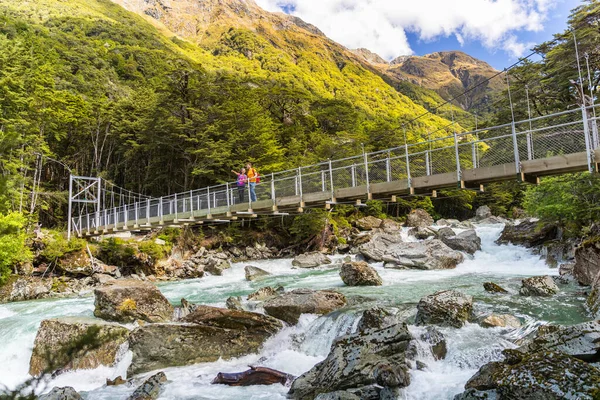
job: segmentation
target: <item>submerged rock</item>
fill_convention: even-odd
[[[281,286],[275,288],[267,286],[259,289],[247,296],[247,300],[263,301],[271,297],[273,297],[283,293],[285,289]]]
[[[94,315],[99,318],[125,323],[133,322],[137,320],[142,320],[148,322],[163,322],[172,319],[174,308],[162,294],[157,287],[152,284],[134,280],[119,280],[115,284],[97,289],[95,291],[95,306]]]
[[[381,286],[383,282],[376,270],[367,263],[363,261],[351,262],[343,264],[340,271],[340,277],[345,284],[349,286]]]
[[[354,388],[361,388],[371,385],[376,384],[384,388],[392,388],[405,387],[409,385],[410,379],[405,361],[406,357],[405,353],[412,338],[405,324],[396,324],[380,329],[372,329],[358,332],[338,338],[334,343],[326,359],[295,380],[288,394],[289,399],[313,399],[322,393],[327,393]]]
[[[68,387],[54,387],[51,391],[46,394],[41,395],[36,398],[39,400],[81,400],[82,398],[80,394],[72,387],[66,386]]]
[[[132,393],[126,400],[154,400],[158,398],[165,382],[167,382],[167,378],[164,372],[158,372],[157,374],[153,375],[149,378]]]
[[[443,326],[448,326],[460,328],[472,317],[473,301],[473,297],[454,290],[447,290],[445,291],[440,291],[425,297],[420,300],[417,307],[416,325],[427,325],[431,324]]]
[[[490,293],[496,293],[505,294],[509,292],[500,286],[492,282],[485,282],[483,285],[485,291],[489,292]]]
[[[297,289],[266,300],[263,306],[267,314],[291,324],[296,324],[301,314],[305,313],[322,315],[343,307],[347,302],[345,296],[339,292],[327,290]]]
[[[484,327],[492,327],[513,328],[517,328],[521,327],[521,323],[519,319],[509,314],[491,314],[482,320],[480,324]]]
[[[64,317],[42,321],[36,336],[30,362],[29,373],[34,376],[38,376],[44,373],[52,373],[58,370],[63,371],[97,368],[102,365],[110,366],[115,363],[120,346],[127,341],[129,330],[117,324],[85,317]]]
[[[244,268],[245,272],[245,276],[246,280],[251,281],[252,281],[271,275],[270,273],[260,268],[253,266],[249,265]]]
[[[600,385],[600,369],[575,358],[559,352],[539,352],[528,356],[516,363],[511,365],[505,363],[495,362],[487,364],[481,367],[477,374],[470,379],[465,386],[466,392],[454,398],[460,400],[484,398],[483,395],[490,395],[486,398],[511,399],[565,399],[594,400],[598,398],[598,389]]]
[[[443,234],[440,238],[442,242],[452,249],[459,251],[463,251],[469,254],[474,254],[476,251],[481,250],[481,240],[476,234],[475,230],[467,230],[455,235],[451,235]]]
[[[592,284],[597,275],[600,274],[600,240],[584,242],[580,247],[578,247],[575,253],[575,264],[573,267],[573,277],[582,285],[588,286]]]
[[[292,260],[292,265],[299,268],[314,268],[326,264],[331,264],[332,260],[325,255],[319,252],[314,252],[310,253],[305,253],[297,256]]]
[[[559,292],[559,288],[551,277],[546,275],[547,276],[537,276],[525,279],[522,280],[522,286],[519,292],[522,296],[536,296],[549,297]]]
[[[498,244],[504,244],[511,243],[517,245],[522,245],[526,247],[531,247],[543,245],[547,241],[555,239],[558,234],[558,229],[556,224],[529,219],[521,221],[519,224],[507,224],[503,230],[500,237],[497,241]]]
[[[276,319],[260,314],[242,311],[237,311],[205,306],[201,306],[185,318],[186,323],[176,324],[148,324],[135,329],[130,336],[130,348],[133,353],[132,362],[128,370],[128,374],[135,374],[168,367],[189,365],[202,362],[214,362],[220,358],[227,359],[257,352],[265,341],[282,327],[282,323]]]
[[[407,217],[406,222],[406,226],[411,227],[428,227],[434,224],[434,220],[425,210],[421,209],[415,209],[410,212]]]
[[[269,368],[263,367],[258,367],[250,366],[250,369],[243,372],[235,373],[218,373],[212,382],[212,384],[223,384],[231,386],[271,385],[274,384],[280,384],[288,387],[295,378],[294,376],[286,373]]]
[[[396,268],[403,269],[407,268],[428,270],[439,269],[451,269],[464,260],[464,256],[460,252],[452,250],[441,241],[436,239],[420,242],[415,242],[403,243],[401,240],[391,241],[384,240],[380,241],[374,239],[370,242],[360,246],[359,251],[366,257],[371,260],[384,262],[386,268]]]

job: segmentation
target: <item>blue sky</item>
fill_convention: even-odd
[[[461,50],[475,57],[486,61],[496,68],[501,69],[517,61],[519,57],[529,54],[529,49],[535,44],[551,39],[553,34],[564,31],[570,10],[580,4],[578,0],[365,0],[256,0],[259,5],[270,11],[281,11],[295,15],[315,25],[331,38],[350,48],[365,47],[389,60],[407,54],[422,55],[437,51],[450,50]]]

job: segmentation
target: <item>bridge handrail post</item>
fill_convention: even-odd
[[[332,203],[335,199],[334,186],[333,172],[331,159],[328,159],[328,165],[330,182],[331,198]]]
[[[127,227],[128,223],[128,213],[127,204],[125,204],[124,207],[124,228]]]
[[[526,136],[527,146],[528,160],[533,160],[533,142],[532,133],[530,132],[528,132]]]
[[[593,153],[592,148],[590,142],[590,134],[589,130],[588,119],[586,109],[584,103],[581,107],[582,115],[582,119],[583,123],[585,140],[586,152],[586,157],[588,168],[588,170],[591,174],[594,170],[593,163]]]
[[[274,173],[271,173],[271,197],[274,207],[276,204],[276,193],[275,182]]]
[[[147,224],[150,225],[151,206],[151,200],[149,199],[147,199],[146,214],[146,216]]]
[[[353,163],[351,167],[351,171],[352,187],[355,187],[356,185],[356,177],[355,168],[355,164]]]
[[[431,175],[430,156],[430,151],[428,150],[426,150],[425,155],[426,170],[426,174],[427,176]]]
[[[189,193],[190,209],[190,217],[193,217],[193,211],[194,213],[193,206],[193,192],[191,189]]]
[[[391,181],[391,160],[390,162],[391,157],[391,153],[388,149],[386,161],[386,181],[389,182]]]
[[[457,178],[457,182],[461,182],[462,179],[461,174],[461,166],[459,153],[458,142],[458,137],[456,131],[454,131],[454,140],[455,154],[456,164]]]
[[[511,124],[512,134],[513,147],[516,172],[518,175],[521,171],[520,164],[520,158],[518,145],[516,127],[514,120]]]
[[[326,191],[326,185],[325,170],[322,170],[321,173],[321,191],[324,192]]]
[[[368,162],[368,157],[366,151],[365,153],[363,148],[363,158],[365,171],[365,175],[367,192],[367,196],[369,195],[370,191],[369,173]]]
[[[178,219],[178,204],[177,193],[175,193],[174,196],[174,207],[175,221],[179,220]]]
[[[134,205],[134,212],[135,226],[137,227],[139,224],[139,217],[138,219],[139,211],[138,202],[135,202]]]
[[[210,187],[207,187],[207,204],[208,215],[211,215],[211,209],[210,192]]]
[[[300,201],[302,204],[303,200],[303,193],[302,182],[302,178],[301,167],[299,167],[297,171],[298,173],[298,181],[299,191]]]
[[[163,199],[162,195],[159,199],[159,205],[158,209],[159,223],[162,224],[163,222]]]
[[[230,189],[228,181],[226,184],[226,190],[227,208],[229,212],[231,210],[231,206]]]
[[[407,175],[408,189],[412,188],[412,179],[410,169],[410,162],[408,149],[408,145],[405,143],[404,147],[405,149],[405,158]]]

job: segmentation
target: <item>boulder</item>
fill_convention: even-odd
[[[240,296],[229,296],[226,301],[226,305],[227,309],[234,310],[243,311],[242,302],[242,300]]]
[[[443,241],[445,237],[451,237],[456,236],[456,234],[452,228],[445,226],[443,226],[436,232],[437,238]]]
[[[435,232],[430,229],[425,227],[412,227],[408,232],[409,235],[415,237],[415,238],[420,240],[424,240],[430,237],[434,236]]]
[[[158,398],[165,382],[167,382],[167,378],[164,372],[158,372],[150,377],[139,386],[126,400],[154,400]]]
[[[263,306],[267,314],[282,320],[290,324],[296,324],[301,314],[306,313],[323,315],[340,308],[344,306],[347,302],[345,296],[339,292],[326,290],[297,289],[266,300]]]
[[[133,322],[137,320],[142,320],[148,322],[163,322],[171,319],[174,311],[173,307],[157,288],[152,284],[140,281],[128,279],[130,280],[119,280],[112,285],[98,288],[94,291],[95,295],[95,306],[94,315],[99,318],[125,323]]]
[[[592,284],[591,290],[587,298],[586,303],[589,310],[592,315],[597,318],[600,317],[600,273],[599,273]]]
[[[485,282],[483,285],[485,291],[492,293],[505,294],[509,293],[509,292],[500,286],[492,282]]]
[[[519,294],[523,296],[536,296],[549,297],[559,292],[559,288],[551,277],[546,275],[547,276],[537,276],[525,279],[522,280],[522,286],[520,289]]]
[[[451,249],[438,239],[428,240],[429,241],[404,243],[399,241],[395,243],[383,241],[378,242],[374,240],[359,247],[359,251],[368,259],[376,261],[383,261],[386,268],[434,270],[432,269],[451,269],[464,260],[463,254],[457,251]]]
[[[0,286],[0,303],[21,301],[44,298],[49,296],[52,290],[53,279],[49,278],[27,277],[21,277],[11,276],[4,284]]]
[[[368,239],[360,243],[354,242],[354,246],[358,246],[358,252],[368,259],[378,261],[382,261],[387,252],[394,248],[399,247],[403,242],[401,234],[377,233],[373,235],[365,236]]]
[[[480,324],[484,327],[492,327],[513,328],[517,328],[521,327],[521,323],[519,319],[509,314],[491,314],[483,319]]]
[[[445,358],[447,354],[447,347],[446,340],[443,334],[436,328],[431,326],[427,326],[425,332],[420,335],[421,340],[429,345],[432,354],[435,360],[440,360]]]
[[[467,230],[455,235],[451,236],[447,234],[447,230],[440,238],[443,243],[449,247],[454,250],[461,251],[465,252],[469,254],[474,254],[476,251],[481,250],[481,240],[476,234],[475,230]]]
[[[485,205],[484,205],[477,208],[475,218],[477,220],[481,220],[492,217],[493,216],[491,211],[489,207]]]
[[[81,400],[82,398],[80,394],[72,387],[54,387],[50,392],[41,395],[36,398],[39,400]]]
[[[381,219],[371,216],[366,216],[355,221],[355,226],[362,230],[371,230],[382,227],[381,226],[383,221]]]
[[[297,256],[292,260],[292,265],[299,268],[312,268],[317,267],[321,265],[328,264],[332,263],[331,259],[325,255],[319,252],[314,252],[310,253],[305,253]]]
[[[498,244],[505,244],[510,243],[527,247],[541,246],[547,241],[555,239],[558,235],[558,228],[556,224],[552,223],[548,223],[532,219],[526,219],[517,224],[506,224],[502,232],[500,237],[497,241]]]
[[[417,308],[416,325],[427,325],[431,324],[443,326],[448,326],[460,328],[472,317],[473,301],[472,296],[466,295],[454,290],[446,290],[434,293],[423,298],[418,303]]]
[[[106,381],[106,386],[118,386],[126,383],[128,382],[124,379],[123,379],[120,375],[113,379],[107,378]]]
[[[285,291],[282,286],[275,288],[267,286],[259,289],[247,296],[247,300],[259,301],[263,301],[271,297],[277,296]]]
[[[371,329],[379,329],[383,328],[387,326],[394,325],[401,323],[401,322],[396,315],[387,309],[377,306],[372,308],[371,308],[364,311],[357,327],[358,331],[365,331]]]
[[[250,369],[239,373],[218,373],[212,382],[212,384],[223,384],[231,386],[241,386],[264,385],[280,384],[288,387],[295,378],[294,376],[286,373],[269,368],[250,366]]]
[[[406,226],[411,227],[428,227],[434,224],[434,220],[425,210],[421,209],[415,209],[410,212],[407,217],[406,222]]]
[[[224,259],[216,258],[207,258],[207,263],[204,267],[204,271],[209,272],[210,274],[219,276],[222,275],[223,271],[229,269],[231,265],[228,260]]]
[[[297,399],[313,399],[321,393],[327,393],[354,388],[360,388],[370,385],[376,384],[384,388],[399,388],[408,386],[410,382],[406,364],[406,351],[412,338],[405,324],[396,324],[380,329],[371,329],[340,337],[334,342],[326,359],[298,378],[294,381],[288,394],[288,398]]]
[[[315,399],[316,400],[360,400],[362,399],[358,396],[354,394],[347,391],[334,391],[336,392],[323,393],[319,394]]]
[[[58,370],[64,371],[96,368],[101,365],[110,366],[114,364],[120,346],[127,341],[129,330],[117,324],[85,317],[63,317],[42,321],[36,336],[30,362],[29,373],[33,376],[38,376],[44,373],[51,373]]]
[[[466,392],[454,398],[463,400],[485,398],[512,399],[544,399],[555,400],[564,399],[593,400],[598,398],[598,387],[600,387],[600,369],[563,353],[555,352],[539,352],[527,356],[511,365],[505,363],[495,362],[487,364],[481,367],[477,374],[470,379],[465,386]]]
[[[573,277],[582,285],[589,286],[600,272],[600,240],[586,241],[579,247],[576,249],[575,256],[575,264],[573,268]]]
[[[367,263],[363,261],[355,262],[344,263],[340,271],[340,277],[345,284],[349,286],[381,286],[383,282],[376,270]]]
[[[128,370],[128,375],[135,374],[168,367],[189,365],[204,362],[214,362],[220,358],[229,359],[257,352],[266,340],[275,333],[283,326],[281,322],[271,317],[260,314],[242,311],[238,311],[206,306],[199,306],[196,310],[184,318],[184,323],[176,324],[157,323],[144,325],[137,328],[131,333],[129,341],[133,357],[132,362]]]
[[[523,353],[531,353],[543,351],[554,351],[564,353],[587,362],[600,362],[600,321],[589,321],[580,324],[569,326],[557,326],[552,329],[538,331],[537,335],[532,341],[525,345],[518,348],[517,350]]]
[[[90,257],[88,252],[85,248],[80,250],[67,253],[57,260],[57,269],[58,271],[70,276],[81,277],[90,276],[94,273],[93,262]]]
[[[389,233],[396,233],[401,229],[401,225],[395,221],[390,219],[384,219],[380,227],[384,232]]]
[[[441,219],[436,222],[436,226],[455,228],[465,229],[469,229],[474,228],[474,225],[469,221],[462,221],[462,222],[456,219]]]
[[[573,262],[568,262],[566,263],[561,263],[559,267],[559,275],[562,277],[573,277],[574,267],[575,263]]]
[[[254,266],[249,265],[244,268],[245,272],[245,276],[246,280],[251,281],[252,281],[263,278],[263,277],[271,275],[270,273],[264,270]]]

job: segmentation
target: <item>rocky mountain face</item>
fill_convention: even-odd
[[[388,63],[380,57],[363,49],[353,51],[357,56],[361,57],[393,80],[407,81],[425,88],[433,90],[446,100],[457,99],[453,102],[466,110],[484,110],[489,105],[490,97],[504,88],[504,83],[501,77],[494,78],[487,82],[483,82],[494,76],[499,72],[485,62],[477,59],[459,51],[450,51],[438,52],[422,56],[401,56]],[[460,96],[464,91],[476,87],[467,94]]]

